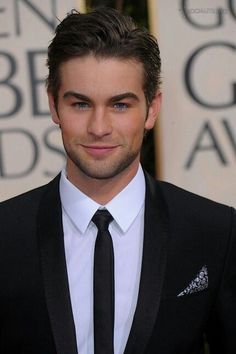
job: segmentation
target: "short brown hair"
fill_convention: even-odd
[[[161,62],[159,48],[156,38],[149,33],[146,29],[142,29],[137,27],[131,17],[122,14],[114,9],[106,7],[100,7],[89,13],[82,14],[73,9],[62,22],[56,28],[55,35],[48,49],[48,62],[49,74],[47,80],[47,88],[52,94],[57,104],[58,94],[60,86],[60,76],[59,69],[61,64],[72,58],[85,56],[91,54],[98,57],[107,57],[125,59],[134,59],[142,63],[144,70],[144,78],[143,89],[147,102],[150,103],[160,85],[160,80]]]

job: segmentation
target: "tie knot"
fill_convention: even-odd
[[[108,210],[104,209],[100,210],[97,210],[92,219],[93,222],[97,227],[99,231],[107,231],[110,223],[113,219],[112,215],[110,214]]]

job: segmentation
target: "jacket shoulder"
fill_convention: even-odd
[[[46,184],[45,186],[41,186],[32,190],[26,192],[11,198],[0,203],[0,214],[1,216],[1,212],[7,212],[8,210],[12,213],[17,212],[26,212],[26,209],[31,209],[36,205],[38,204],[40,199],[46,188]]]
[[[15,217],[22,215],[27,215],[27,217],[35,213],[35,211],[38,207],[43,196],[47,190],[59,185],[58,184],[59,178],[58,176],[49,183],[31,190],[16,196],[4,201],[0,202],[0,219],[4,218],[9,219],[11,215]]]
[[[168,182],[156,180],[147,173],[145,175],[148,191],[149,189],[151,194],[158,204],[158,198],[160,198],[162,207],[164,207],[167,213],[172,220],[177,220],[190,223],[194,225],[198,225],[202,224],[209,225],[221,228],[222,225],[230,225],[235,218],[235,212],[234,208],[228,206],[209,199],[179,187]]]
[[[180,217],[191,218],[196,219],[201,218],[206,221],[216,224],[221,220],[231,218],[234,212],[233,208],[228,206],[209,199],[186,190],[167,182],[161,181],[156,181],[166,202],[170,213]]]
[[[195,193],[184,189],[168,182],[164,181],[156,181],[159,185],[163,193],[174,201],[175,200],[182,201],[182,202],[191,200],[197,202],[202,203],[206,203],[207,205],[211,205],[215,207],[217,206],[220,207],[227,207],[227,205],[225,205]]]

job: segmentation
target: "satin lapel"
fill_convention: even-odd
[[[144,236],[143,255],[141,275],[138,300],[133,322],[131,330],[126,347],[125,354],[141,354],[145,353],[145,349],[151,336],[152,332],[158,313],[165,271],[167,251],[168,221],[168,215],[167,208],[158,184],[153,178],[146,174],[146,190],[145,213]]]
[[[45,290],[46,301],[53,334],[57,351],[58,354],[77,354],[76,338],[70,299],[68,281],[66,267],[62,223],[62,217],[60,200],[59,195],[59,177],[58,177],[50,183],[41,201],[38,218],[38,235],[42,273]]]

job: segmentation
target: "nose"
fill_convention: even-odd
[[[101,137],[111,134],[112,130],[112,126],[110,117],[109,116],[105,110],[101,107],[94,109],[93,113],[90,118],[88,125],[88,133],[100,138]]]

